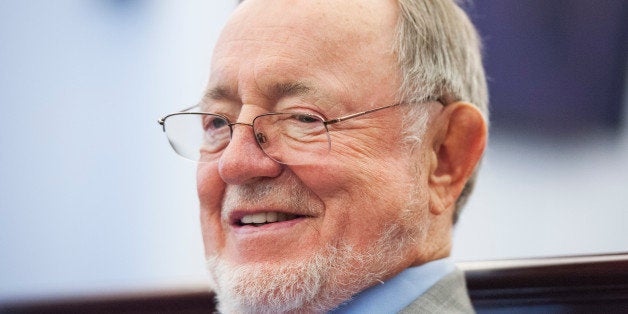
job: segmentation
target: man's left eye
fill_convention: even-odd
[[[294,118],[300,122],[307,123],[314,123],[320,121],[319,119],[313,116],[304,114],[297,114],[292,116]]]

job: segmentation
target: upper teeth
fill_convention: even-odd
[[[240,219],[240,223],[245,224],[249,224],[253,223],[257,224],[275,222],[279,222],[289,220],[296,218],[296,215],[277,212],[263,212],[261,213],[252,214],[244,216]]]

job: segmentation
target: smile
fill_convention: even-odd
[[[253,226],[257,227],[262,226],[268,224],[293,220],[300,218],[305,216],[280,212],[273,212],[262,212],[251,214],[244,215],[240,219],[236,220],[236,225],[241,226]]]

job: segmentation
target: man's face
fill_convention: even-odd
[[[326,264],[346,263],[319,268],[323,277],[315,280],[323,290],[334,282],[350,286],[354,278],[367,276],[355,272],[369,272],[378,276],[371,282],[358,284],[368,286],[393,275],[416,262],[420,258],[428,212],[425,193],[424,162],[419,149],[411,151],[403,147],[401,120],[406,108],[394,107],[329,126],[332,151],[324,158],[312,164],[289,166],[276,163],[261,151],[249,126],[236,124],[231,142],[218,160],[198,166],[198,190],[201,207],[201,220],[206,256],[262,282],[278,276],[273,269],[290,269],[297,281],[304,280],[298,273],[311,271],[302,266],[329,255],[351,254],[350,258],[330,257]],[[397,14],[394,1],[266,1],[248,0],[241,5],[225,28],[214,52],[208,91],[203,101],[206,111],[222,113],[234,122],[251,123],[254,117],[264,113],[297,110],[317,114],[328,119],[395,103],[400,80],[400,73],[392,50]],[[232,277],[225,279],[222,269],[213,262],[210,266],[216,290],[235,289]],[[257,225],[242,223],[260,216],[283,221]],[[368,256],[387,253],[398,255],[397,260],[387,256],[373,258]],[[281,283],[274,282],[267,289],[272,295]]]

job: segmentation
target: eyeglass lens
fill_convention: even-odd
[[[266,155],[276,161],[284,164],[295,165],[313,163],[328,153],[330,149],[330,141],[326,126],[322,118],[317,116],[304,113],[271,113],[256,117],[252,123],[254,135],[257,142]],[[164,125],[170,144],[178,154],[188,159],[199,162],[209,162],[217,160],[230,141],[232,129],[241,124],[230,124],[223,116],[201,113],[182,113],[171,115],[165,120]]]

